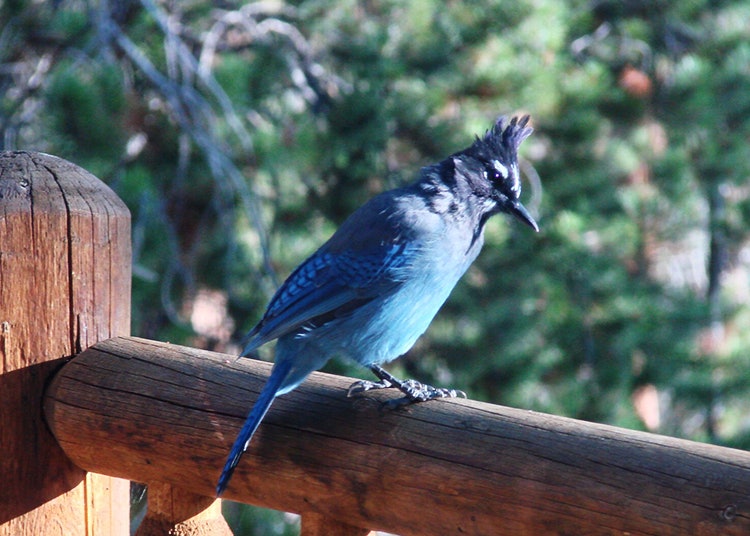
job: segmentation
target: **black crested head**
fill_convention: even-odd
[[[514,116],[509,122],[506,116],[499,116],[492,128],[488,130],[482,138],[477,138],[474,144],[463,152],[480,159],[488,159],[502,157],[516,161],[517,151],[521,143],[532,134],[533,128],[527,126],[530,119],[529,114],[519,118]]]
[[[463,171],[465,177],[473,179],[476,191],[482,193],[492,204],[492,212],[508,212],[538,231],[537,224],[519,200],[521,192],[521,184],[518,166],[517,152],[520,145],[534,130],[528,126],[529,115],[514,117],[509,120],[504,115],[498,118],[492,128],[488,130],[482,138],[477,138],[470,147],[454,155],[454,161]]]

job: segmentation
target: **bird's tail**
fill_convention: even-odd
[[[238,436],[233,445],[224,467],[216,488],[217,497],[223,493],[242,455],[247,448],[255,432],[265,415],[291,369],[291,362],[277,362],[272,371],[270,376],[250,412]]]

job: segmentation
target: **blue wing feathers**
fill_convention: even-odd
[[[321,325],[321,319],[333,320],[376,297],[380,297],[398,286],[405,278],[405,272],[409,264],[409,255],[406,250],[415,248],[415,244],[394,243],[386,245],[379,244],[369,252],[353,254],[349,252],[334,254],[321,249],[293,272],[274,296],[263,319],[250,333],[243,355],[247,355],[262,344],[296,330]]]

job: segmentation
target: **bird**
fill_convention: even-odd
[[[370,369],[380,381],[359,380],[348,389],[348,397],[374,389],[397,388],[405,395],[396,405],[442,398],[466,397],[462,391],[429,386],[414,380],[399,380],[380,366],[406,353],[426,330],[458,281],[475,259],[483,246],[485,225],[492,215],[508,213],[538,232],[538,224],[520,201],[521,187],[517,153],[520,143],[532,133],[528,115],[517,117],[500,116],[482,137],[477,137],[469,147],[421,170],[415,183],[378,194],[354,212],[319,249],[295,269],[275,293],[259,323],[247,334],[241,357],[249,357],[257,348],[277,338],[273,368],[231,449],[216,487],[217,498],[223,494],[235,469],[259,425],[275,398],[296,388],[312,372],[324,366],[330,358],[348,359]]]

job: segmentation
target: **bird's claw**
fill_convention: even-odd
[[[387,401],[384,405],[390,409],[401,407],[418,402],[422,402],[439,398],[466,398],[467,396],[465,392],[458,390],[434,387],[430,385],[424,384],[416,380],[396,380],[389,377],[383,378],[378,382],[374,382],[366,380],[361,380],[354,383],[350,386],[347,392],[348,397],[368,391],[376,389],[395,388],[400,390],[405,396],[400,398]]]
[[[407,396],[404,397],[415,402],[427,401],[438,398],[466,398],[466,394],[462,391],[451,389],[434,387],[415,380],[404,380],[398,388]]]
[[[366,380],[360,380],[350,385],[347,391],[347,397],[351,397],[358,394],[368,391],[376,389],[392,388],[395,386],[386,380],[382,380],[379,382],[374,382]]]
[[[400,390],[406,395],[400,398],[389,400],[383,404],[390,409],[394,409],[406,406],[414,403],[427,401],[439,398],[468,398],[465,392],[458,390],[443,388],[438,388],[412,380],[405,380],[403,386]]]

